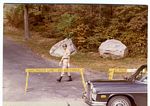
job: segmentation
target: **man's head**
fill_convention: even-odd
[[[62,46],[66,51],[67,47],[67,44],[63,44]]]

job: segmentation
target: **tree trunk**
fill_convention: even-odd
[[[28,15],[28,7],[26,3],[24,6],[24,32],[25,40],[28,40],[30,38],[29,29]]]
[[[113,5],[111,5],[110,9],[111,7],[111,19],[113,15]]]

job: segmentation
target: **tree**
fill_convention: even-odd
[[[28,5],[26,3],[24,6],[24,28],[25,40],[28,40],[30,38],[29,29],[29,23],[28,19],[29,21],[28,16]]]

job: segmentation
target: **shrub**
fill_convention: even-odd
[[[17,28],[23,28],[24,17],[23,16],[23,5],[15,5],[10,8],[10,9],[5,12],[5,16],[7,20],[7,24],[8,24]]]

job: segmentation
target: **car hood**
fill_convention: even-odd
[[[99,81],[92,81],[90,82],[94,89],[95,89],[96,93],[111,93],[109,92],[114,93],[114,92],[117,93],[125,93],[129,92],[127,93],[131,92],[134,93],[138,92],[143,93],[147,92],[147,85],[143,84],[140,84],[125,80],[110,80],[112,81],[106,80],[103,80]]]

